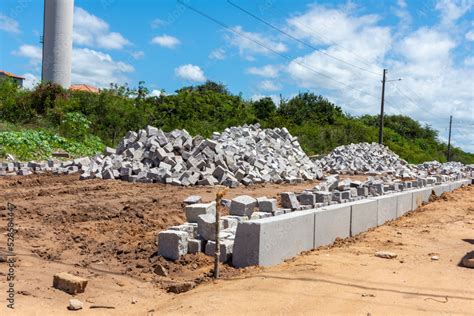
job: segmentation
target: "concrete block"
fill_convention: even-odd
[[[406,192],[394,194],[397,198],[397,217],[403,216],[406,213],[413,210],[412,199],[413,199],[413,195],[412,191],[408,191],[410,192]]]
[[[315,210],[314,248],[325,245],[330,245],[338,238],[346,238],[350,236],[351,210],[350,205],[340,204],[336,205],[328,206]]]
[[[250,218],[251,220],[255,219],[259,219],[273,216],[271,212],[255,212],[253,213],[252,214]]]
[[[449,185],[447,184],[439,184],[441,185],[436,185],[432,187],[432,189],[437,197],[439,197],[444,193],[449,191]]]
[[[377,201],[373,200],[367,199],[348,203],[351,208],[351,236],[354,236],[358,234],[366,231],[369,229],[377,226]]]
[[[179,260],[180,256],[186,254],[188,251],[188,233],[183,231],[175,230],[166,230],[160,232],[157,237],[158,247],[158,254],[168,259],[175,260]]]
[[[188,253],[193,254],[201,252],[203,252],[206,243],[204,240],[200,239],[188,239]]]
[[[289,208],[294,210],[299,208],[301,206],[300,205],[294,192],[283,192],[281,193],[280,194],[282,207],[285,208]]]
[[[230,215],[245,216],[251,216],[257,203],[257,200],[252,197],[246,195],[242,195],[232,199],[230,209]]]
[[[235,240],[232,263],[236,267],[244,267],[254,265],[268,266],[280,263],[289,258],[296,256],[302,251],[313,249],[314,241],[314,210],[306,210],[277,216],[244,222],[238,225]]]
[[[53,287],[57,289],[61,290],[69,294],[73,295],[84,292],[88,282],[88,280],[65,272],[54,274],[53,279]]]
[[[367,197],[369,193],[368,187],[358,187],[357,190],[357,195],[360,196]]]
[[[198,221],[197,219],[198,227],[198,232],[199,236],[206,240],[214,240],[216,239],[215,228],[215,224],[216,220],[215,215],[211,214],[205,214],[203,215],[198,215]],[[223,229],[223,222],[221,219],[220,224],[220,228]]]
[[[199,214],[200,215],[207,214],[211,214],[215,216],[216,212],[216,202],[214,201],[210,203],[199,203],[195,204],[187,205],[184,209],[186,216],[186,220],[189,222],[197,222]]]
[[[261,200],[258,205],[260,213],[261,212],[274,212],[277,208],[277,200],[275,199],[270,199],[266,198],[268,199]]]
[[[393,194],[377,197],[370,198],[370,200],[374,200],[377,201],[377,225],[381,225],[388,221],[393,220],[397,218],[397,196]]]
[[[226,262],[230,260],[231,259],[234,245],[234,240],[222,239],[224,240],[220,240],[219,247],[220,252],[219,261],[222,262]],[[210,241],[206,243],[205,250],[205,254],[213,257],[215,253],[215,249],[216,245],[215,241]]]
[[[332,199],[332,193],[328,191],[318,191],[320,192],[315,192],[316,200],[317,203],[329,203]]]
[[[301,205],[307,205],[314,206],[316,202],[316,197],[314,193],[310,192],[303,192],[298,196],[298,200]]]
[[[192,195],[183,200],[183,204],[188,205],[194,204],[201,203],[202,199],[201,196],[193,195]]]
[[[187,233],[188,233],[188,238],[196,238],[198,234],[198,227],[197,223],[188,223],[188,222],[183,224],[174,226],[168,228],[168,230],[174,230],[183,231]]]
[[[427,203],[431,194],[432,190],[432,188],[423,188],[419,189],[416,189],[412,191],[413,196],[412,203],[412,209],[415,210],[420,207],[422,206],[423,202]]]

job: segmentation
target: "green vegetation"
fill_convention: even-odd
[[[342,109],[325,98],[311,93],[302,93],[288,100],[281,100],[278,106],[269,98],[252,101],[244,100],[241,95],[233,95],[223,85],[210,81],[198,86],[183,87],[174,94],[151,97],[142,81],[136,90],[124,86],[112,86],[97,94],[79,91],[66,91],[54,84],[41,84],[31,91],[20,89],[8,80],[1,80],[0,85],[0,155],[11,153],[22,159],[45,158],[54,150],[62,149],[74,155],[88,155],[101,150],[105,145],[115,146],[127,131],[143,128],[147,125],[152,125],[167,131],[184,128],[192,134],[198,134],[208,137],[215,131],[220,131],[230,126],[258,123],[267,128],[286,127],[294,135],[299,137],[301,145],[308,154],[322,154],[330,152],[334,147],[353,142],[376,142],[378,133],[378,117],[367,115],[358,118],[343,113]],[[447,145],[439,141],[437,132],[429,126],[422,126],[416,121],[406,116],[385,116],[384,141],[392,150],[411,163],[417,163],[430,160],[446,161]],[[458,148],[453,148],[452,159],[466,163],[474,163],[474,154],[464,152]]]

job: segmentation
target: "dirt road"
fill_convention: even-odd
[[[170,263],[153,256],[155,231],[184,221],[180,201],[188,195],[199,194],[209,201],[213,198],[216,188],[182,188],[159,185],[133,184],[115,181],[78,181],[76,176],[34,176],[25,178],[0,178],[0,220],[0,249],[4,250],[6,245],[5,230],[6,226],[5,205],[7,201],[17,204],[15,219],[18,230],[15,242],[15,250],[17,254],[15,311],[7,310],[5,300],[1,298],[0,314],[25,315],[61,315],[73,313],[66,310],[70,296],[51,287],[53,273],[67,271],[90,279],[86,292],[77,296],[86,306],[76,314],[99,315],[227,314],[267,314],[274,313],[323,314],[332,313],[347,314],[414,314],[455,313],[468,314],[474,312],[474,271],[457,265],[466,252],[474,249],[474,187],[463,188],[423,207],[415,213],[344,242],[330,249],[318,249],[276,267],[239,270],[228,267],[223,268],[225,279],[214,283],[207,278],[212,262],[205,256],[187,256],[177,263]],[[294,186],[274,185],[229,190],[229,197],[243,193],[272,196],[286,190],[298,191],[312,186],[307,183]],[[179,295],[167,293],[164,289],[169,283],[190,280],[201,284],[189,292]],[[5,295],[7,263],[0,263],[0,295]],[[383,259],[374,257],[374,251],[388,250],[398,253],[397,259]],[[158,263],[164,265],[170,274],[165,277],[156,275],[153,267]],[[111,306],[116,309],[89,309],[93,305]]]

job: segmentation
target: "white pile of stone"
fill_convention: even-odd
[[[228,128],[222,133],[215,133],[211,139],[205,139],[199,136],[193,138],[186,130],[176,130],[166,133],[154,127],[149,126],[144,130],[136,132],[128,132],[116,149],[107,148],[105,155],[94,157],[88,168],[83,170],[82,179],[98,178],[109,179],[120,179],[132,182],[158,182],[184,186],[195,185],[213,185],[218,184],[235,187],[241,183],[248,185],[256,183],[271,182],[277,183],[286,182],[292,183],[322,177],[322,172],[308,157],[301,148],[296,137],[292,137],[285,128],[263,129],[258,125],[254,125]]]
[[[425,162],[417,165],[416,168],[421,172],[423,171],[430,175],[437,174],[447,175],[456,174],[460,174],[464,176],[472,170],[472,167],[468,165],[465,165],[459,162],[449,162],[441,163],[437,161],[428,161],[430,162]]]
[[[383,145],[376,143],[360,143],[356,144],[344,145],[336,148],[328,155],[316,161],[317,165],[322,168],[324,172],[332,173],[349,174],[392,174],[397,176],[406,178],[415,176],[415,174],[407,162]]]

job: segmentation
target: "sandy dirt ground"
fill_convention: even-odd
[[[474,270],[459,266],[460,259],[468,252],[474,250],[474,187],[462,188],[439,199],[402,218],[350,239],[342,241],[333,247],[311,251],[275,267],[238,269],[223,265],[223,280],[211,281],[212,260],[204,255],[186,255],[178,263],[169,262],[155,255],[154,239],[157,231],[185,221],[180,203],[187,195],[198,194],[208,201],[213,199],[218,188],[201,187],[189,188],[95,180],[79,181],[76,176],[35,175],[27,177],[0,178],[0,254],[6,249],[6,201],[16,204],[15,220],[18,230],[15,239],[16,266],[15,273],[15,310],[6,309],[7,263],[0,262],[0,299],[0,315],[67,315],[72,313],[88,315],[239,314],[390,314],[474,314]],[[63,271],[85,277],[90,281],[84,293],[75,296],[84,303],[84,310],[73,312],[66,309],[71,296],[52,287],[53,274]],[[274,196],[283,191],[300,191],[315,184],[306,183],[295,185],[266,185],[228,190],[228,198],[241,194]],[[170,286],[187,282],[196,286],[191,291],[180,294],[167,293]],[[383,259],[373,256],[379,250],[393,251],[398,255],[396,259]],[[168,272],[167,277],[155,274],[156,266],[163,266]]]

